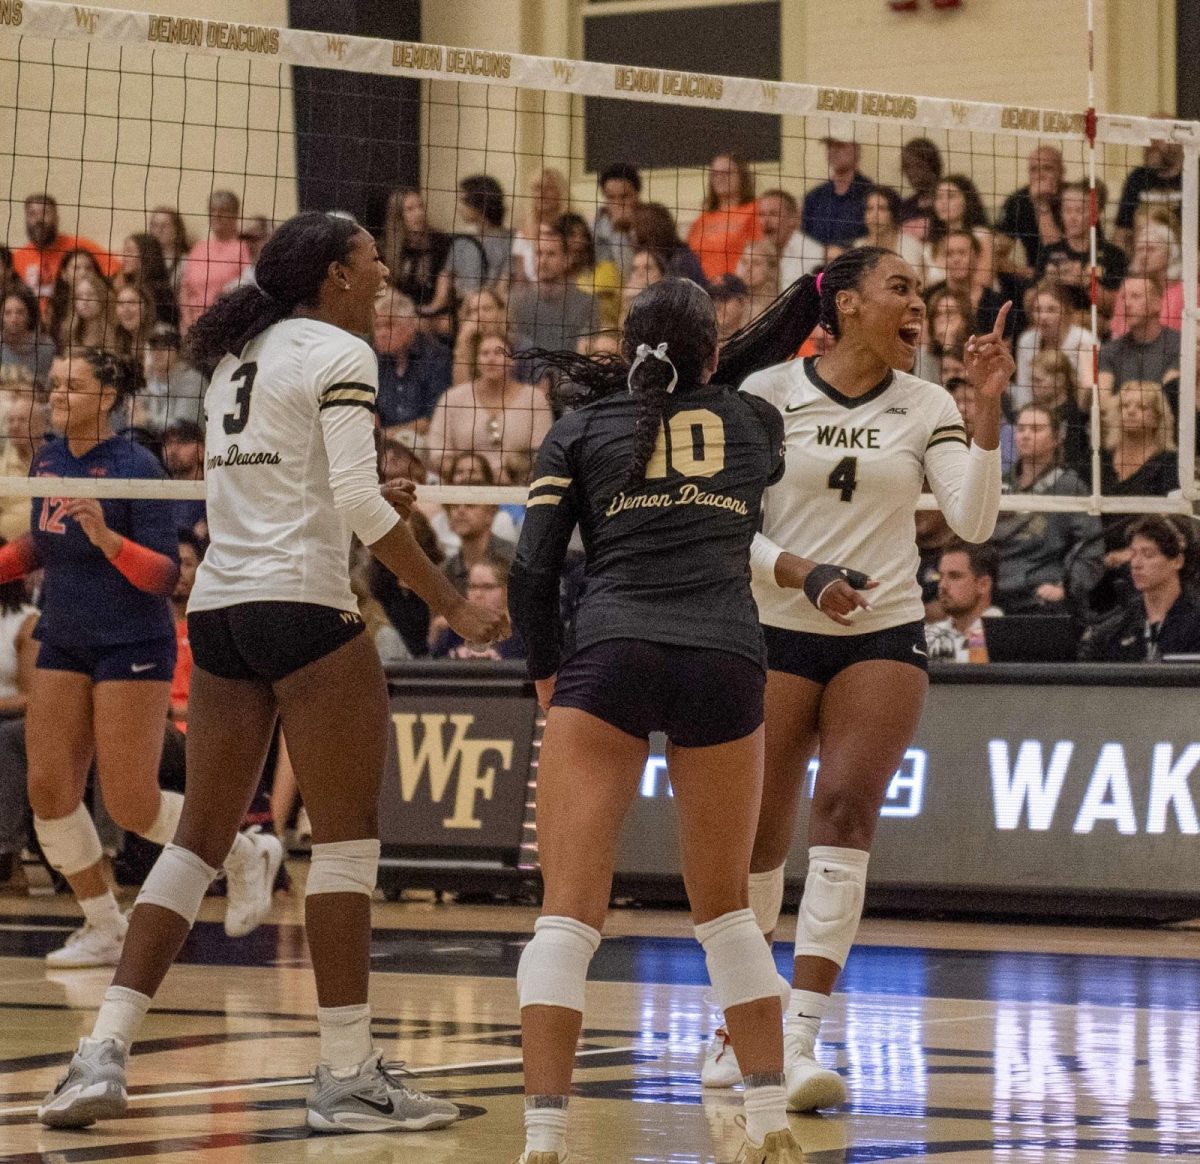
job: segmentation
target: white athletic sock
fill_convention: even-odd
[[[119,927],[121,916],[120,909],[113,893],[109,890],[99,896],[78,900],[88,924],[96,928],[115,929]]]
[[[246,834],[238,832],[228,855],[223,863],[223,867],[227,869],[232,865],[244,864],[255,854],[255,846]]]
[[[782,1074],[747,1075],[744,1079],[744,1098],[743,1102],[747,1137],[754,1145],[762,1145],[769,1133],[785,1130],[788,1126],[786,1107],[787,1103],[787,1094]]]
[[[785,1027],[786,1035],[799,1040],[801,1053],[809,1056],[813,1055],[818,1031],[829,1002],[829,996],[815,992],[802,990],[794,988],[788,1008]]]
[[[321,1062],[330,1068],[336,1077],[347,1077],[371,1056],[373,1047],[370,1030],[371,1011],[368,1003],[337,1007],[318,1007],[317,1014],[320,1034]]]
[[[556,1152],[561,1159],[566,1153],[566,1137],[568,1097],[556,1095],[525,1096],[524,1122],[526,1131],[525,1153],[540,1152]]]
[[[141,835],[146,839],[160,846],[164,846],[173,841],[182,810],[184,799],[181,793],[165,790],[160,790],[159,806],[155,820]]]
[[[128,1049],[131,1045],[151,1004],[151,997],[129,988],[113,985],[106,990],[93,1030],[91,1038],[98,1040],[105,1039],[115,1039]]]

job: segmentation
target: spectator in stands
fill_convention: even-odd
[[[205,441],[203,429],[195,421],[177,420],[170,424],[162,433],[162,459],[170,479],[176,481],[201,481],[204,477],[204,457]],[[207,541],[206,509],[204,501],[199,499],[182,499],[171,502],[174,509],[173,519],[176,530],[189,530],[203,541]]]
[[[119,341],[115,294],[107,279],[99,276],[82,275],[75,280],[73,293],[67,316],[57,338],[60,354],[72,347],[78,348],[93,347],[116,351]]]
[[[1031,400],[1051,411],[1063,435],[1063,465],[1074,470],[1082,477],[1089,474],[1090,440],[1090,400],[1081,400],[1076,365],[1067,354],[1055,348],[1037,352],[1031,365]]]
[[[874,184],[859,171],[860,148],[857,143],[828,137],[823,140],[827,150],[829,179],[806,193],[802,213],[803,229],[809,236],[825,246],[849,247],[866,233],[865,210],[866,193]]]
[[[1129,252],[1137,210],[1145,206],[1165,206],[1177,213],[1182,207],[1183,144],[1163,140],[1153,142],[1144,149],[1144,164],[1130,171],[1125,180],[1119,202],[1115,225],[1114,242]]]
[[[67,322],[72,313],[76,284],[84,275],[103,282],[104,277],[94,256],[89,251],[77,250],[67,254],[60,265],[49,300],[44,306],[46,321],[45,332],[57,345],[66,329]]]
[[[780,287],[779,261],[772,249],[759,245],[750,245],[743,253],[738,263],[735,274],[745,285],[749,298],[749,315],[751,320],[755,319],[765,311],[779,295]]]
[[[866,192],[864,199],[864,217],[865,233],[856,245],[880,247],[901,255],[920,275],[923,270],[924,250],[920,241],[900,228],[901,200],[896,190],[889,186],[871,186]]]
[[[537,243],[531,282],[514,284],[509,297],[509,322],[513,329],[528,336],[535,347],[551,350],[573,349],[581,337],[598,330],[600,319],[596,298],[580,290],[567,280],[568,258],[566,240],[561,230],[552,227],[543,231]]]
[[[569,209],[569,189],[566,177],[556,168],[545,168],[531,181],[528,213],[523,223],[513,236],[512,247],[512,277],[514,281],[536,281],[537,254],[544,227],[553,227]]]
[[[927,296],[927,308],[925,320],[925,335],[919,349],[915,374],[935,382],[941,382],[942,373],[941,362],[946,350],[962,350],[969,337],[979,331],[970,300],[966,295],[951,290],[944,285]]]
[[[1109,404],[1118,386],[1130,381],[1149,382],[1159,385],[1173,384],[1172,410],[1177,413],[1178,407],[1177,379],[1181,360],[1181,337],[1179,331],[1162,325],[1162,287],[1156,280],[1138,275],[1128,277],[1122,282],[1119,298],[1124,327],[1120,335],[1101,347],[1099,365],[1099,385],[1103,404]]]
[[[244,216],[238,237],[246,246],[249,259],[248,265],[243,268],[239,276],[227,285],[223,293],[227,293],[243,286],[256,285],[256,265],[264,247],[274,232],[274,225],[272,220],[261,214]]]
[[[591,231],[583,217],[573,213],[566,213],[558,221],[556,226],[566,240],[567,250],[567,281],[572,281],[579,290],[595,297],[599,310],[601,325],[605,328],[617,327],[621,312],[622,273],[616,262],[598,259]]]
[[[144,360],[149,338],[155,329],[157,313],[154,296],[145,285],[138,283],[126,283],[115,293],[114,312],[117,327],[114,340],[110,345],[120,354],[132,357],[141,364]]]
[[[709,164],[707,188],[702,210],[688,231],[687,244],[699,261],[705,277],[701,285],[733,271],[746,245],[760,237],[761,232],[755,202],[754,178],[749,165],[737,154],[728,152],[716,155]],[[640,239],[643,245],[653,245]]]
[[[0,585],[0,886],[15,880],[20,884],[20,856],[32,833],[32,819],[26,786],[27,770],[24,743],[24,713],[32,684],[39,645],[32,635],[40,613],[28,600],[23,580],[15,580]],[[0,538],[0,546],[8,540]]]
[[[199,425],[203,417],[204,380],[200,372],[185,361],[181,354],[181,338],[177,330],[167,325],[159,324],[147,339],[143,364],[146,385],[133,400],[132,425],[156,434],[161,433],[177,421],[185,421]]]
[[[1179,488],[1177,446],[1174,436],[1174,419],[1160,383],[1131,381],[1122,383],[1105,423],[1105,447],[1102,454],[1101,488],[1105,494],[1123,496],[1166,496]]]
[[[960,174],[952,174],[940,181],[936,189],[933,217],[930,224],[924,251],[924,273],[926,285],[930,286],[945,279],[945,244],[949,234],[955,231],[969,231],[979,242],[982,251],[976,264],[979,280],[986,283],[992,274],[994,241],[983,204],[975,184],[970,178]]]
[[[1036,278],[1048,277],[1062,285],[1077,288],[1089,301],[1090,271],[1090,191],[1087,181],[1065,182],[1060,191],[1060,216],[1062,224],[1062,238],[1057,242],[1043,246],[1039,249]],[[1127,271],[1128,261],[1124,251],[1103,238],[1102,224],[1097,225],[1097,265],[1100,273],[1097,291],[1097,305],[1102,317],[1111,317],[1117,290]]]
[[[214,190],[208,204],[209,236],[197,242],[189,253],[180,286],[179,299],[181,329],[185,334],[198,317],[219,298],[229,283],[237,279],[251,262],[247,245],[240,237],[240,200],[231,190]]]
[[[1156,208],[1150,212],[1136,216],[1133,234],[1133,247],[1128,274],[1153,280],[1162,290],[1160,314],[1163,326],[1177,331],[1181,330],[1183,306],[1182,265],[1182,250],[1178,225],[1173,219],[1163,216],[1164,212]],[[1121,337],[1128,328],[1123,299],[1117,298],[1110,328],[1112,337]]]
[[[645,202],[638,205],[634,213],[633,233],[635,245],[638,250],[648,249],[655,253],[659,269],[667,276],[691,279],[704,287],[709,280],[697,256],[690,247],[679,238],[674,217],[666,206],[656,202]],[[627,284],[633,273],[633,263],[626,279]]]
[[[1102,540],[1099,520],[1084,513],[1001,512],[991,542],[1000,551],[1001,565],[996,601],[1007,614],[1061,612],[1067,603],[1082,603],[1098,582],[1103,571]],[[1052,412],[1037,404],[1026,404],[1018,413],[1015,431],[1018,460],[1005,479],[1006,492],[1044,496],[1086,496],[1090,491],[1074,471],[1062,465],[1063,434]]]
[[[443,564],[443,571],[458,590],[465,595],[470,569],[482,561],[502,561],[511,565],[515,552],[514,544],[495,536],[492,529],[497,506],[480,504],[450,504],[445,507],[450,527],[460,540],[460,549]],[[441,628],[430,628],[435,637]]]
[[[29,370],[18,364],[0,372],[0,384],[4,388],[2,404],[4,442],[0,454],[0,476],[12,478],[28,476],[34,453],[43,441],[47,426],[47,408],[41,397],[41,387],[36,385]],[[12,542],[30,530],[31,506],[28,497],[0,496],[0,536]]]
[[[804,275],[815,272],[825,261],[825,247],[803,232],[799,204],[790,193],[781,189],[772,189],[761,194],[757,200],[757,211],[761,232],[761,240],[747,244],[747,250],[765,246],[778,257],[781,287],[787,287]]]
[[[438,319],[448,331],[448,312],[451,306],[449,285],[440,286],[439,279],[448,258],[451,241],[449,236],[430,227],[424,198],[420,191],[410,186],[392,190],[388,198],[379,253],[390,270],[389,282],[415,304],[418,315]]]
[[[47,386],[51,363],[55,354],[55,345],[48,337],[40,332],[40,315],[38,299],[26,286],[14,282],[4,292],[2,318],[0,322],[0,369],[16,366],[26,369],[34,381],[43,387]]]
[[[718,344],[723,343],[750,320],[750,293],[745,283],[737,275],[726,275],[714,283],[710,288],[710,294],[716,310]]]
[[[158,206],[151,212],[147,230],[159,241],[170,284],[174,294],[178,297],[187,256],[193,246],[183,217],[175,207]]]
[[[1059,350],[1065,352],[1075,363],[1081,389],[1090,390],[1093,380],[1093,350],[1098,341],[1091,331],[1073,322],[1072,303],[1062,288],[1047,281],[1034,288],[1031,324],[1018,338],[1016,348],[1017,371],[1009,393],[1011,407],[1015,410],[1032,400],[1032,363],[1035,353],[1044,350]]]
[[[498,181],[489,175],[479,174],[463,178],[459,183],[458,219],[467,230],[454,234],[444,273],[449,278],[455,297],[460,298],[481,287],[492,286],[508,277],[511,264],[512,234],[503,228],[505,208],[503,191]]]
[[[938,597],[946,618],[925,625],[926,641],[930,660],[964,663],[975,661],[971,656],[971,644],[983,637],[982,618],[1002,615],[1002,611],[993,604],[993,594],[997,585],[1000,566],[1000,554],[991,543],[969,543],[955,538],[943,549],[939,563]]]
[[[944,172],[942,157],[937,145],[928,138],[920,137],[907,140],[901,148],[900,161],[901,172],[914,192],[901,202],[898,219],[907,232],[924,241],[933,215],[937,187]]]
[[[960,367],[955,369],[955,374],[944,378],[942,382],[954,400],[962,418],[968,442],[974,439],[976,416],[975,388],[965,376],[965,366],[960,359]],[[1002,416],[999,441],[1002,472],[1007,473],[1016,461],[1014,426]],[[943,368],[952,361],[948,352],[943,358]]]
[[[1138,519],[1129,531],[1129,570],[1136,595],[1101,622],[1086,629],[1080,645],[1080,660],[1110,662],[1157,662],[1169,655],[1200,654],[1200,604],[1196,600],[1196,545],[1193,531],[1180,520],[1154,514]]]
[[[450,465],[449,476],[440,478],[443,484],[469,486],[494,486],[498,482],[490,461],[480,452],[461,452],[453,457]],[[450,526],[446,507],[434,505],[428,508],[419,505],[429,518],[431,526],[443,550],[445,556],[450,557],[457,553],[462,541]],[[492,533],[498,540],[515,545],[517,540],[517,525],[503,507],[497,507],[492,524]],[[440,480],[434,475],[433,481]]]
[[[640,248],[635,254],[630,273],[627,277],[622,289],[622,304],[621,325],[633,301],[641,291],[665,277],[666,272],[659,252],[650,248]]]
[[[447,391],[434,411],[427,435],[427,444],[432,465],[445,481],[455,455],[462,452],[473,452],[487,459],[494,478],[499,475],[504,455],[510,452],[537,450],[553,421],[544,393],[536,388],[512,379],[511,362],[505,340],[500,336],[480,335],[476,340],[471,379]]]
[[[1006,197],[996,229],[996,265],[998,269],[1011,271],[1025,279],[1030,279],[1039,267],[1042,249],[1060,242],[1063,236],[1063,226],[1061,214],[1061,195],[1063,183],[1063,160],[1060,150],[1051,146],[1038,146],[1028,157],[1028,184]]]
[[[1014,274],[997,273],[990,281],[980,267],[983,257],[983,247],[975,233],[965,230],[952,230],[946,236],[943,247],[944,281],[928,285],[926,296],[930,298],[944,288],[969,298],[980,334],[993,330],[1001,307],[1006,301],[1014,304],[1005,321],[1005,336],[1011,343],[1024,327],[1024,285]]]
[[[407,295],[391,287],[382,292],[377,302],[373,334],[373,342],[379,365],[378,413],[381,426],[388,432],[408,427],[418,433],[427,433],[434,410],[451,383],[451,356],[443,344],[420,332],[415,305]]]
[[[59,228],[58,202],[49,193],[35,193],[26,197],[24,204],[27,244],[13,252],[13,267],[18,277],[41,300],[48,299],[53,289],[59,269],[67,255],[74,251],[86,251],[91,255],[97,268],[107,279],[117,270],[117,261],[97,243],[85,237],[62,234]]]
[[[627,163],[614,163],[600,172],[597,184],[605,202],[597,210],[594,221],[593,231],[597,260],[615,262],[623,278],[629,273],[636,248],[633,235],[633,220],[642,187],[641,177],[636,167]]]
[[[178,327],[178,308],[160,243],[154,235],[149,233],[138,233],[125,237],[120,258],[121,267],[113,281],[118,289],[133,285],[145,287],[152,297],[156,321]]]
[[[430,657],[463,660],[489,659],[494,660],[524,659],[525,649],[519,636],[515,633],[508,638],[484,647],[476,647],[468,644],[448,626],[438,634],[430,649]],[[509,562],[502,559],[484,559],[469,567],[465,592],[472,601],[499,611],[507,611]]]
[[[458,312],[458,326],[453,349],[451,384],[461,383],[470,380],[477,336],[494,335],[505,339],[510,353],[524,351],[532,345],[526,336],[513,334],[509,328],[507,301],[499,288],[493,287],[473,291],[465,297]],[[529,361],[514,358],[512,375],[523,382],[533,382],[532,369]]]

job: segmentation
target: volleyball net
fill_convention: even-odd
[[[1200,124],[1066,110],[1019,107],[698,73],[629,62],[566,60],[28,0],[0,0],[0,183],[7,172],[5,237],[22,287],[6,286],[2,371],[5,453],[0,495],[203,497],[203,481],[26,480],[30,451],[46,430],[49,360],[91,345],[117,350],[143,366],[147,386],[112,421],[126,435],[155,447],[193,437],[204,424],[201,380],[179,353],[190,323],[225,290],[252,277],[253,258],[272,228],[300,208],[351,213],[377,237],[396,286],[381,298],[373,341],[381,362],[380,406],[385,465],[422,478],[425,501],[521,503],[537,444],[553,419],[544,370],[520,353],[530,347],[614,350],[629,301],[655,278],[686,273],[711,287],[723,333],[756,315],[792,280],[864,240],[891,246],[916,267],[928,292],[928,321],[915,372],[953,390],[971,427],[962,360],[966,335],[990,328],[1000,304],[1011,298],[1017,371],[1007,404],[1005,463],[1021,457],[1022,406],[1041,403],[1051,416],[1050,457],[1071,469],[1046,488],[1005,496],[1004,509],[1107,513],[1192,512],[1196,494],[1197,261]],[[1154,456],[1155,476],[1126,473],[1134,447]],[[832,340],[818,333],[803,351],[820,353]],[[1135,339],[1101,353],[1101,344],[1124,334]]]

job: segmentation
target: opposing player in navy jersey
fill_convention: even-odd
[[[38,840],[49,863],[65,877],[83,908],[86,923],[46,958],[49,965],[60,968],[115,965],[128,927],[111,889],[98,835],[82,799],[88,772],[94,758],[105,806],[118,825],[164,846],[173,838],[183,798],[157,785],[175,655],[175,640],[169,600],[178,571],[178,544],[169,501],[72,499],[51,496],[34,499],[30,533],[0,550],[0,577],[7,581],[39,567],[44,569],[43,612],[34,636],[41,642],[27,716],[29,794]],[[51,366],[51,422],[61,436],[48,442],[34,455],[32,477],[160,479],[165,475],[155,456],[129,439],[112,435],[110,415],[141,383],[136,363],[99,349],[77,349]],[[263,883],[256,854],[263,852],[277,869],[281,851],[275,838],[241,838],[231,868],[230,932],[249,932],[269,907],[271,882]]]
[[[368,1001],[370,906],[379,857],[377,807],[390,725],[386,685],[379,657],[358,613],[349,578],[351,531],[470,643],[506,637],[508,617],[465,601],[419,548],[401,515],[413,504],[412,484],[379,485],[374,438],[378,361],[360,336],[371,332],[375,300],[387,272],[370,235],[346,216],[308,212],[287,220],[266,244],[256,265],[256,282],[214,303],[189,332],[190,357],[207,375],[207,512],[211,541],[189,601],[188,630],[194,663],[189,702],[186,797],[179,828],[150,873],[136,902],[122,958],[89,1037],[82,1040],[66,1074],[38,1111],[49,1126],[80,1127],[123,1112],[127,1103],[125,1067],[129,1049],[154,994],[184,942],[219,863],[235,835],[255,789],[278,716],[313,827],[313,853],[306,889],[306,928],[317,988],[321,1055],[305,1119],[318,1132],[421,1130],[443,1127],[458,1117],[456,1105],[409,1089],[385,1068],[372,1042]]]
[[[761,782],[764,651],[750,586],[749,555],[765,487],[782,473],[783,420],[774,405],[734,391],[723,373],[747,370],[799,345],[795,338],[769,345],[765,328],[756,351],[729,350],[718,367],[715,308],[707,294],[692,281],[669,278],[639,294],[626,319],[621,357],[603,360],[540,352],[536,356],[565,373],[586,405],[562,417],[541,445],[510,585],[510,611],[528,649],[528,667],[548,716],[539,759],[537,810],[539,856],[545,887],[543,910],[518,968],[526,1090],[526,1147],[520,1164],[560,1164],[566,1157],[566,1110],[587,975],[609,902],[615,842],[646,762],[650,732],[666,732],[671,780],[680,817],[684,875],[699,940],[746,1068],[746,1162],[800,1162],[801,1156],[786,1122],[779,978],[747,904],[747,875]],[[578,523],[587,555],[572,656],[563,659],[558,588],[568,543]],[[862,601],[839,577],[826,599],[844,614]],[[791,322],[774,317],[783,338]]]
[[[838,342],[820,358],[792,361],[748,377],[742,389],[773,404],[784,415],[787,472],[764,498],[763,528],[753,547],[754,590],[764,628],[768,659],[764,792],[751,866],[750,900],[761,930],[771,939],[781,909],[785,860],[793,839],[798,801],[810,758],[819,750],[820,764],[809,820],[809,868],[798,919],[793,980],[785,1037],[788,1108],[801,1112],[842,1103],[847,1095],[841,1076],[816,1062],[813,1044],[833,986],[848,956],[862,913],[869,851],[885,794],[918,725],[928,684],[914,512],[926,479],[952,529],[967,541],[985,541],[995,525],[1000,495],[1000,397],[1015,367],[1002,335],[1009,306],[1001,308],[993,332],[968,342],[965,363],[977,400],[974,442],[970,445],[956,405],[944,388],[910,375],[925,312],[918,276],[911,266],[892,251],[864,246],[834,260],[820,277],[801,279],[785,296],[804,331],[822,323]],[[831,625],[797,592],[780,588],[792,555],[852,563],[879,581],[868,610],[859,610],[844,626]],[[708,1086],[731,1086],[740,1077],[739,1064],[719,1029],[701,1075]],[[813,572],[806,584],[816,596],[832,574]]]

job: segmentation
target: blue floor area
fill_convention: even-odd
[[[1145,945],[1146,956],[1109,956],[856,946],[837,985],[840,992],[981,1000],[1200,1010],[1200,961],[1153,957],[1154,932],[1138,931],[1137,940]],[[498,932],[377,929],[373,933],[372,964],[375,971],[505,978],[514,978],[518,959],[528,935]],[[595,981],[690,985],[708,985],[703,953],[693,940],[661,937],[618,937],[604,940],[588,975]],[[303,964],[308,956],[301,926],[264,925],[247,939],[228,939],[219,924],[200,922],[189,939],[180,960],[186,963],[231,966],[267,966],[280,963]],[[14,928],[0,930],[0,957],[40,957],[60,944],[73,923],[57,917],[0,915],[0,923]],[[785,973],[789,967],[791,947],[779,942],[775,948],[776,962]],[[22,925],[62,927],[27,931]]]

